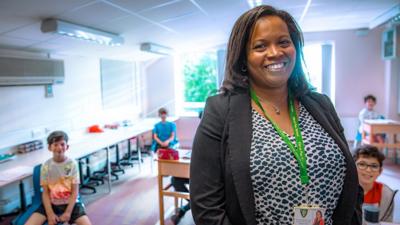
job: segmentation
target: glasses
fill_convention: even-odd
[[[356,164],[358,169],[365,170],[367,170],[368,166],[371,170],[371,171],[376,172],[380,170],[380,165],[376,164],[369,164],[362,162],[360,162]]]

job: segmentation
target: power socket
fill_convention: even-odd
[[[36,138],[42,135],[43,133],[44,132],[40,129],[33,129],[31,132],[31,136],[32,138]]]

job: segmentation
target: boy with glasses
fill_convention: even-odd
[[[364,191],[364,205],[373,205],[379,207],[379,221],[393,222],[394,197],[397,191],[393,191],[386,185],[382,183],[376,181],[378,177],[382,172],[382,164],[385,157],[378,149],[377,147],[369,145],[365,145],[356,149],[354,156],[356,163],[358,173],[359,183]]]

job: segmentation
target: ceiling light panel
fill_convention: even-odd
[[[100,44],[112,46],[118,46],[124,44],[124,39],[118,35],[113,33],[107,32],[100,30],[80,25],[71,23],[64,21],[56,19],[46,19],[42,21],[41,27],[41,31],[45,33],[47,32],[56,33],[61,35],[75,38],[88,41],[94,42]]]

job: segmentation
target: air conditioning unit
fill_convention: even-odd
[[[13,58],[9,57],[0,57],[0,86],[32,85],[58,84],[64,82],[64,64],[62,60],[44,59]]]

